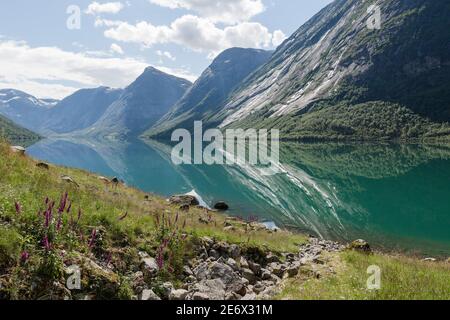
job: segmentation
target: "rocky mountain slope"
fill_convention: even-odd
[[[228,102],[224,109],[215,118],[224,127],[231,126],[252,127],[259,126],[280,128],[285,137],[327,137],[344,138],[358,135],[364,137],[364,129],[369,128],[368,138],[393,138],[449,135],[448,126],[441,124],[450,121],[450,96],[448,88],[450,81],[450,51],[448,39],[450,34],[450,3],[442,0],[379,0],[370,2],[357,0],[336,0],[317,14],[280,46],[269,61],[247,80],[240,90]],[[371,5],[377,5],[381,12],[381,30],[367,28],[367,20],[375,13],[367,11]],[[332,111],[336,106],[340,106],[339,114],[342,118],[334,122],[334,117],[323,120],[322,116]],[[364,115],[355,123],[350,123],[356,112]],[[365,110],[370,110],[371,115],[364,119]],[[397,122],[394,126],[390,118],[395,118]],[[430,129],[431,122],[439,124]],[[313,115],[322,109],[322,114]],[[422,120],[412,120],[416,116]]]
[[[41,126],[43,130],[48,130],[57,133],[66,133],[87,128],[100,119],[108,107],[119,98],[123,91],[122,89],[115,89],[103,87],[91,89],[83,89],[78,91],[61,101],[53,108],[47,112],[45,119]]]
[[[221,53],[203,73],[193,86],[184,96],[157,124],[144,134],[146,136],[165,138],[170,138],[172,131],[178,128],[184,128],[192,131],[194,121],[199,120],[205,120],[213,116],[222,107],[224,102],[229,96],[232,91],[238,88],[240,83],[269,59],[272,53],[268,51],[254,49],[232,48]],[[209,123],[210,127],[215,123]]]
[[[39,132],[45,118],[45,114],[57,104],[57,100],[45,99],[39,99],[22,91],[11,89],[2,89],[0,92],[0,114],[14,122],[15,124],[33,131]]]
[[[26,93],[16,90],[5,89],[0,91],[0,113],[14,122],[25,128],[38,132],[43,135],[60,134],[85,129],[97,121],[103,114],[108,106],[113,102],[118,99],[123,90],[119,89],[114,89],[102,87],[91,89],[84,89],[80,90],[60,101],[49,99],[39,99]]]
[[[163,117],[168,111],[184,94],[191,86],[190,81],[166,74],[154,68],[148,67],[138,79],[125,89],[120,98],[109,106],[101,118],[83,133],[90,135],[115,136],[136,136],[141,134]]]
[[[125,89],[115,89],[104,87],[80,90],[60,101],[39,99],[23,92],[15,90],[0,90],[0,113],[18,125],[46,136],[50,136],[62,134],[79,135],[114,135],[118,136],[131,135],[136,136],[142,133],[160,119],[183,95],[192,86],[189,81],[166,74],[154,68],[148,68],[138,79]]]

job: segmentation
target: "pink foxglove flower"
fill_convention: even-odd
[[[17,214],[21,214],[22,210],[21,206],[19,202],[15,202],[15,209]]]

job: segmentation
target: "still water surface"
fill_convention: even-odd
[[[282,173],[272,176],[264,176],[252,167],[240,166],[173,165],[170,157],[171,147],[157,142],[130,141],[66,140],[43,140],[30,147],[27,152],[33,157],[56,164],[79,168],[107,176],[116,176],[122,179],[129,185],[164,196],[195,191],[208,205],[223,199],[232,207],[230,213],[244,217],[257,216],[263,221],[271,221],[280,226],[289,226],[327,238],[347,241],[362,237],[378,247],[425,254],[450,255],[450,146],[436,145],[356,144],[310,144],[282,143],[280,153]]]

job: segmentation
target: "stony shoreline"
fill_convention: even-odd
[[[184,268],[184,276],[181,287],[176,289],[172,283],[166,282],[156,289],[146,285],[144,279],[150,279],[157,274],[158,268],[155,258],[142,253],[142,270],[134,274],[134,287],[137,300],[158,300],[162,299],[173,300],[258,300],[271,299],[278,291],[283,280],[297,276],[301,271],[309,270],[313,277],[321,277],[318,266],[322,266],[326,264],[322,257],[322,253],[343,251],[346,247],[335,242],[311,238],[308,243],[299,247],[299,251],[294,253],[283,253],[279,255],[254,248],[248,249],[237,245],[215,240],[204,236],[197,245],[198,255],[187,263]]]

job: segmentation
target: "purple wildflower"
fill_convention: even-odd
[[[78,211],[77,224],[78,224],[80,220],[82,215],[82,211],[80,207]]]
[[[50,224],[51,215],[50,210],[50,209],[46,211],[45,214],[45,228],[48,228]]]
[[[50,244],[49,240],[47,235],[46,235],[43,240],[43,245],[47,252],[48,251],[49,251],[51,247]]]
[[[15,209],[17,214],[21,214],[22,210],[21,206],[19,202],[15,202]]]
[[[66,207],[68,197],[68,193],[66,192],[61,198],[59,207],[58,212],[64,212],[64,211]]]
[[[97,230],[95,229],[94,228],[91,234],[91,238],[89,243],[89,247],[91,250],[93,246],[94,246],[97,233]]]
[[[62,225],[62,212],[60,212],[58,216],[58,220],[56,228],[58,232],[59,230],[60,232]]]
[[[110,251],[107,256],[106,263],[106,264],[108,267],[111,262],[112,258],[112,254]]]
[[[21,258],[20,259],[22,263],[26,263],[28,260],[30,256],[30,255],[27,251],[23,251],[21,254]]]
[[[158,268],[161,270],[163,269],[164,265],[163,251],[162,253],[163,248],[161,246],[158,251],[157,258],[156,260]]]

